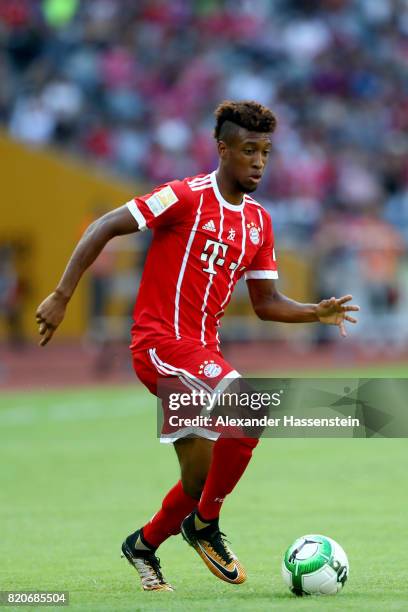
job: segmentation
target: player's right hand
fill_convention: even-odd
[[[39,327],[39,333],[42,337],[39,343],[40,346],[45,346],[52,337],[55,331],[62,321],[65,315],[67,300],[58,292],[54,291],[38,306],[36,313],[36,320]]]

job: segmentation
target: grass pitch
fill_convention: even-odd
[[[159,551],[165,575],[178,590],[174,593],[141,593],[135,571],[119,556],[122,539],[154,514],[164,494],[178,478],[174,449],[158,442],[155,429],[155,399],[140,387],[4,394],[0,401],[0,511],[1,539],[0,590],[69,590],[70,609],[95,611],[185,611],[218,609],[224,612],[285,610],[363,611],[408,609],[406,525],[408,498],[406,460],[407,440],[363,439],[338,440],[298,439],[264,439],[241,482],[225,503],[221,523],[249,574],[248,582],[238,587],[221,582],[211,575],[197,555],[179,536],[166,542]],[[350,563],[350,577],[343,592],[334,597],[296,599],[287,590],[279,574],[283,551],[296,537],[309,532],[323,533],[337,540],[346,550]]]

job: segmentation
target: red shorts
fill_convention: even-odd
[[[134,369],[139,379],[149,390],[153,395],[160,396],[160,384],[167,379],[176,384],[180,392],[203,391],[207,393],[211,393],[223,390],[232,380],[240,377],[239,373],[224,359],[220,352],[206,348],[189,341],[171,339],[142,350],[132,350]],[[162,403],[163,413],[163,425],[161,429],[160,441],[167,443],[189,436],[196,436],[216,440],[220,434],[216,427],[207,424],[193,425],[186,425],[171,421],[178,421],[169,418],[172,414],[167,401],[163,399]]]

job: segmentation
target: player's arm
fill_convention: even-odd
[[[339,298],[332,297],[317,304],[306,304],[295,301],[280,293],[277,289],[273,279],[248,279],[247,284],[250,297],[254,310],[258,317],[263,320],[290,323],[321,322],[327,324],[337,325],[342,336],[346,337],[345,322],[357,323],[356,319],[347,313],[359,311],[359,306],[347,303],[353,298],[350,294]]]
[[[124,205],[106,214],[89,225],[73,252],[65,270],[56,288],[39,306],[36,312],[36,319],[39,326],[39,332],[42,337],[40,343],[41,347],[46,345],[63,319],[67,305],[72,296],[79,281],[86,270],[95,260],[109,240],[116,236],[128,234],[138,231],[138,224],[134,217],[129,210],[128,206]]]

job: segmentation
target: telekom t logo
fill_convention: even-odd
[[[225,262],[225,258],[228,247],[228,245],[223,244],[207,238],[203,253],[201,255],[201,260],[208,263],[208,267],[202,270],[211,274],[217,274],[214,264],[221,266],[223,266]]]

